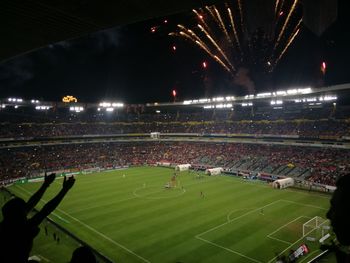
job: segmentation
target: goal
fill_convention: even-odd
[[[304,223],[303,226],[303,237],[304,237],[309,241],[318,241],[322,243],[324,239],[325,239],[329,236],[330,228],[330,221],[321,217],[317,216]]]

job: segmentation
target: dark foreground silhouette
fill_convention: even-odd
[[[28,262],[28,258],[31,250],[34,239],[40,231],[39,226],[42,221],[55,209],[74,184],[75,180],[73,176],[69,178],[64,177],[62,188],[58,194],[54,198],[47,202],[43,208],[31,218],[27,218],[28,213],[32,210],[39,201],[46,190],[55,179],[55,174],[51,174],[45,177],[44,182],[36,193],[34,193],[26,203],[23,199],[17,197],[9,200],[2,208],[3,220],[0,224],[0,263],[13,263]]]

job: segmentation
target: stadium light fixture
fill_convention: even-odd
[[[283,104],[283,101],[281,100],[271,100],[270,104],[273,105],[279,105]]]
[[[226,104],[221,104],[215,106],[218,108],[232,108],[232,104],[230,103]]]
[[[19,98],[8,98],[8,101],[11,102],[23,102],[23,99]]]
[[[85,108],[77,106],[73,106],[73,107],[68,108],[71,110],[69,111],[73,111],[77,113],[78,113],[85,110],[83,109]]]
[[[327,95],[323,97],[324,102],[325,101],[328,101],[337,100],[337,96]]]
[[[303,94],[307,94],[311,92],[312,92],[312,88],[308,87],[306,88],[301,88],[297,90],[298,93]]]
[[[315,102],[318,100],[314,97],[310,98],[306,98],[306,102]]]
[[[268,97],[272,96],[272,93],[270,92],[266,92],[264,93],[260,93],[255,96],[259,97],[257,98]]]
[[[214,101],[219,102],[224,101],[224,97],[215,97],[217,98],[213,98],[212,101]]]
[[[102,102],[98,104],[100,105],[99,106],[103,108],[108,108],[112,107],[115,108],[119,108],[124,107],[124,104],[119,102]]]
[[[287,92],[285,91],[276,91],[276,95],[279,96],[283,96],[287,95]]]
[[[109,112],[113,112],[114,110],[114,108],[113,107],[110,107],[106,108],[106,111]]]
[[[214,108],[214,105],[206,105],[202,107],[205,109],[210,109]]]
[[[36,100],[32,99],[31,102],[33,104],[38,104],[39,102],[39,100]]]
[[[37,110],[48,110],[52,107],[48,106],[39,106],[39,105],[34,108]]]

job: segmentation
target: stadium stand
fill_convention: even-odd
[[[349,169],[350,157],[350,151],[339,149],[325,149],[314,147],[281,146],[225,143],[153,142],[130,142],[126,143],[98,143],[66,144],[46,146],[41,146],[6,148],[0,149],[0,180],[8,180],[12,178],[31,177],[38,175],[46,169],[50,171],[65,170],[78,171],[95,167],[112,168],[127,165],[155,164],[160,160],[165,160],[173,164],[190,163],[197,167],[205,168],[212,167],[223,167],[230,172],[245,171],[253,174],[264,173],[282,176],[291,176],[301,179],[306,179],[315,183],[330,185],[335,185],[337,178],[343,175]]]

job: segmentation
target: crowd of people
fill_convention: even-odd
[[[54,142],[55,137],[61,137],[95,135],[136,134],[156,132],[165,133],[230,134],[246,134],[256,136],[264,134],[280,136],[288,135],[304,138],[327,138],[335,140],[345,136],[350,136],[350,123],[347,119],[325,118],[312,118],[308,119],[286,118],[280,119],[265,115],[251,119],[245,118],[250,115],[247,111],[240,120],[232,118],[232,114],[227,113],[215,116],[208,114],[204,116],[183,114],[179,116],[175,114],[144,115],[139,120],[136,114],[128,115],[130,118],[104,122],[97,118],[93,121],[85,121],[77,118],[66,121],[62,118],[55,121],[13,121],[0,123],[0,140],[4,141],[0,151],[0,185],[21,178],[29,178],[55,171],[74,172],[99,168],[105,169],[136,165],[154,165],[160,162],[176,164],[189,163],[198,168],[223,167],[227,172],[239,174],[269,174],[275,176],[290,176],[310,183],[334,186],[341,180],[347,179],[350,166],[350,151],[346,149],[250,143],[195,142],[153,141],[103,142],[73,141],[69,144],[62,142]],[[74,183],[74,179],[64,180],[62,189],[49,205],[32,218],[27,219],[27,213],[32,208],[31,199],[26,203],[17,197],[3,207],[4,220],[0,223],[1,245],[0,262],[27,262],[32,242],[38,231],[38,225],[57,205]],[[94,256],[89,248],[83,247],[77,249],[72,256],[71,262],[89,262],[86,257],[95,262]],[[12,147],[7,138],[22,138],[31,142],[27,147]],[[345,224],[343,219],[331,208],[328,216],[337,224]],[[52,176],[45,178],[44,184],[38,191],[39,197],[53,180]],[[52,145],[41,145],[30,140],[34,138],[48,138]],[[14,255],[10,247],[18,247],[18,237],[21,241],[22,251]],[[341,236],[343,232],[336,233],[344,243],[348,244],[348,240]],[[344,257],[335,247],[338,257]]]
[[[350,151],[341,149],[328,148],[285,146],[257,144],[217,143],[201,142],[155,142],[101,143],[63,144],[59,145],[7,148],[0,149],[0,181],[8,180],[12,178],[29,177],[34,176],[45,170],[52,171],[71,169],[77,171],[97,167],[110,168],[128,165],[156,164],[163,161],[175,164],[189,163],[204,167],[223,167],[229,171],[261,172],[275,175],[290,176],[321,184],[334,185],[337,179],[348,171],[350,167]]]
[[[139,105],[141,107],[130,107],[111,113],[107,113],[103,110],[97,112],[95,108],[90,108],[78,113],[73,113],[64,108],[56,108],[43,112],[27,108],[14,109],[10,108],[0,109],[0,138],[37,138],[63,136],[102,135],[157,132],[166,133],[231,134],[242,134],[257,135],[266,134],[282,136],[289,135],[312,138],[326,137],[337,138],[350,135],[350,126],[348,108],[341,106],[334,107],[330,105],[319,108],[306,108],[300,107],[281,110],[274,110],[270,107],[258,107],[254,109],[241,107],[234,110],[213,110],[189,109],[183,108],[155,111]]]
[[[279,136],[282,135],[296,135],[307,138],[332,137],[337,138],[350,135],[350,122],[343,120],[296,120],[284,121],[281,120],[277,121],[236,121],[216,122],[212,121],[208,122],[196,122],[192,121],[184,122],[135,122],[127,123],[123,122],[103,123],[82,123],[78,122],[70,123],[0,123],[0,138],[31,138],[77,136],[98,135],[128,134],[157,132],[164,133],[186,133],[209,134],[244,134],[257,135],[266,134]]]

